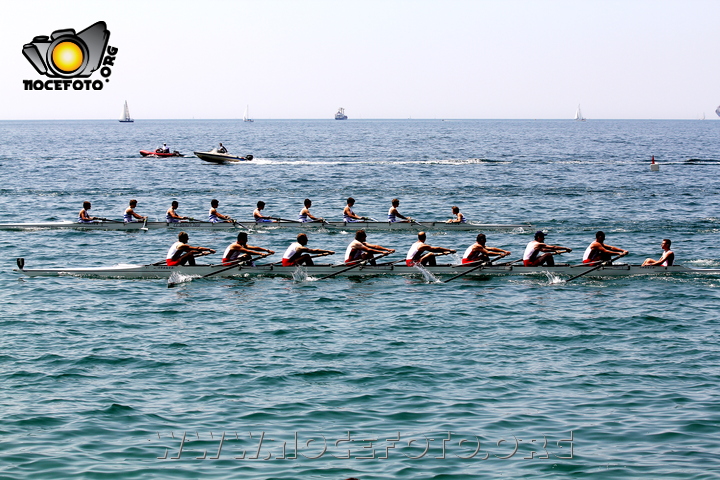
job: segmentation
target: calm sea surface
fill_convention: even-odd
[[[174,238],[174,231],[121,232],[44,231],[0,232],[0,479],[81,478],[426,479],[525,478],[720,478],[720,279],[716,276],[672,276],[581,279],[564,285],[548,278],[490,277],[439,284],[421,276],[323,280],[278,278],[196,279],[169,290],[166,281],[75,278],[25,278],[13,271],[16,257],[24,257],[28,267],[151,263],[163,259]],[[401,199],[400,211],[421,220],[444,220],[457,204],[471,221],[534,224],[528,231],[488,232],[488,244],[511,250],[517,259],[537,227],[548,232],[547,242],[573,247],[561,260],[576,263],[598,229],[606,231],[607,243],[628,249],[631,264],[659,255],[661,238],[671,238],[678,263],[695,267],[720,267],[720,121],[357,121],[154,121],[0,122],[0,222],[73,220],[87,199],[94,215],[119,219],[130,198],[138,199],[137,212],[161,220],[172,199],[180,201],[180,214],[205,218],[211,198],[220,200],[220,212],[248,220],[257,200],[265,200],[267,214],[295,219],[305,197],[313,199],[312,214],[339,220],[347,196],[356,198],[355,213],[384,220],[391,198]],[[255,155],[254,162],[212,166],[191,155],[222,142],[234,153]],[[251,234],[251,243],[276,250],[276,262],[298,231],[280,229]],[[390,260],[401,259],[414,240],[414,233],[370,232],[369,241],[399,250]],[[475,240],[474,232],[432,232],[428,243],[463,250]],[[352,233],[310,232],[310,247],[344,251]],[[189,243],[224,250],[237,232],[192,232]],[[137,152],[164,143],[189,157],[147,160]],[[651,154],[660,164],[660,172],[649,171]]]

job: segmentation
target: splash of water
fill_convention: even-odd
[[[168,279],[168,285],[174,285],[184,283],[191,281],[195,278],[200,278],[196,275],[189,275],[183,274],[175,270]]]
[[[544,272],[547,277],[549,284],[553,285],[558,284],[562,284],[566,283],[566,281],[558,276],[548,271]]]
[[[425,279],[426,283],[442,283],[442,281],[430,272],[420,264],[415,264],[414,267],[415,268],[420,271],[420,272],[423,276]]]

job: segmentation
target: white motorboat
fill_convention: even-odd
[[[209,152],[193,152],[197,157],[205,161],[218,164],[233,163],[241,162],[250,161],[254,158],[253,155],[247,155],[243,157],[226,153],[221,153],[216,150],[218,149],[213,149]]]

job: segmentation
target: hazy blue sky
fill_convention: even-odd
[[[134,118],[240,118],[247,103],[254,118],[330,118],[341,105],[350,118],[572,118],[579,103],[587,118],[686,119],[717,118],[713,110],[720,104],[720,63],[717,55],[720,0],[553,1],[531,0],[379,0],[375,1],[305,0],[44,1],[4,2],[0,28],[0,55],[2,59],[0,119],[118,119],[124,100],[128,100]],[[23,91],[22,79],[42,79],[22,54],[22,46],[34,37],[67,27],[81,30],[101,19],[109,25],[111,45],[120,49],[111,78],[102,91]]]

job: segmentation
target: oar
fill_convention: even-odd
[[[282,263],[282,261],[278,261],[270,264],[256,265],[259,267],[261,267],[274,266]],[[331,253],[321,253],[323,254],[319,254],[311,256],[309,257],[311,258],[316,258],[325,256],[332,255]]]
[[[316,280],[321,280],[333,277],[338,275],[342,273],[358,267],[366,265],[371,259],[367,259],[356,263],[353,265],[328,275],[319,278]],[[391,254],[391,251],[374,258],[376,260],[384,257]]]
[[[283,222],[298,223],[305,223],[298,220],[294,220],[286,219],[275,217],[267,217],[272,219]]]
[[[600,268],[610,264],[614,261],[626,255],[627,254],[623,253],[611,259],[601,263],[598,265],[565,281],[565,283],[567,283],[573,280],[583,276],[596,270]]]
[[[455,279],[482,268],[491,265],[493,261],[507,256],[507,254],[501,254],[501,255],[482,263],[479,265],[459,274],[454,276],[447,280],[443,281],[443,283],[447,283]]]
[[[146,232],[148,231],[147,225],[148,217],[146,216],[145,215],[142,227],[139,229]]]
[[[101,217],[96,217],[97,220],[100,220],[104,222],[119,223],[124,223],[124,221],[120,221]]]
[[[253,259],[253,258],[234,261],[232,264],[224,268],[199,277],[200,278],[207,278],[214,275],[221,273],[236,267],[240,264],[246,262],[251,262],[254,260],[261,259],[272,254],[266,253],[268,254],[263,254]],[[168,281],[168,288],[175,287],[176,283]]]

